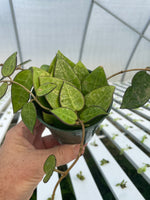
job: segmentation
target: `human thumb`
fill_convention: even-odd
[[[72,145],[64,144],[66,145],[59,145],[49,149],[40,150],[36,150],[36,153],[34,159],[36,159],[36,166],[39,171],[39,172],[43,177],[44,173],[43,168],[45,162],[48,157],[48,156],[53,155],[56,157],[56,166],[60,166],[66,164],[77,157],[79,153],[80,148],[80,144]]]

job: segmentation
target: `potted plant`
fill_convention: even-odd
[[[42,65],[41,68],[35,67],[31,67],[28,69],[23,69],[21,64],[17,65],[17,53],[12,54],[4,63],[1,70],[2,76],[1,82],[4,82],[1,86],[1,97],[4,95],[7,89],[8,85],[12,84],[11,93],[13,109],[14,113],[21,110],[22,119],[31,132],[32,132],[37,118],[48,127],[57,139],[62,143],[80,143],[82,135],[80,120],[84,123],[85,129],[85,143],[88,142],[99,122],[101,122],[107,116],[109,108],[111,107],[114,89],[114,86],[110,86],[107,81],[103,67],[97,67],[94,71],[90,72],[83,64],[80,60],[76,65],[66,57],[59,50],[50,65]],[[10,77],[15,70],[21,70],[17,74],[14,79]]]
[[[49,128],[56,139],[61,143],[81,143],[78,157],[66,172],[60,172],[62,175],[59,182],[64,178],[80,157],[84,143],[89,141],[98,125],[104,120],[110,111],[113,99],[113,95],[115,87],[108,84],[108,79],[118,74],[126,72],[127,71],[122,71],[107,78],[106,77],[103,67],[98,67],[92,71],[88,70],[80,60],[77,64],[74,63],[59,51],[58,51],[50,65],[42,65],[40,68],[36,67],[31,67],[25,70],[22,66],[30,60],[20,64],[17,64],[17,52],[14,53],[6,59],[1,69],[2,78],[0,80],[1,83],[0,88],[0,98],[2,98],[5,94],[9,85],[11,85],[11,96],[14,113],[21,110],[22,119],[31,132],[33,131],[36,120],[38,119]],[[150,76],[146,71],[150,71],[149,67],[145,69],[133,69],[136,70],[141,70],[133,78],[132,84],[125,93],[121,107],[130,109],[138,107],[146,103],[150,97]],[[55,169],[56,160],[54,155],[50,155],[46,161],[44,167],[46,175],[43,182],[47,182]],[[12,80],[11,75],[18,70],[19,72]],[[55,191],[58,184],[56,184],[52,198],[54,198]]]

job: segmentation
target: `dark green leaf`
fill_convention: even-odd
[[[42,76],[50,76],[50,74],[44,70],[36,67],[32,67],[33,75],[33,84],[35,91],[39,88],[40,84],[39,81],[39,77]]]
[[[58,56],[60,57],[72,67],[76,66],[75,65],[72,61],[65,56],[58,50],[57,55]]]
[[[82,90],[83,94],[87,94],[92,91],[96,89],[101,87],[106,86],[108,85],[105,73],[103,67],[98,67],[87,76],[86,77],[83,81],[82,84]]]
[[[56,66],[56,56],[55,56],[52,61],[49,67],[48,71],[51,75],[52,77],[54,73],[55,64]]]
[[[51,177],[53,173],[53,171],[50,171],[50,172],[46,174],[43,180],[44,183],[47,183]]]
[[[33,103],[31,102],[28,103],[24,105],[22,110],[21,112],[21,116],[24,123],[32,133],[36,122],[37,115],[36,110],[36,109]]]
[[[36,67],[32,67],[31,70],[32,68],[33,76],[33,84],[35,92],[36,92],[36,91],[39,87],[40,86],[39,77],[42,76],[50,76],[50,74],[44,70]],[[44,97],[38,97],[38,99],[42,105],[47,106],[48,108],[49,105],[46,101]]]
[[[4,96],[7,91],[8,85],[8,83],[3,83],[0,87],[0,99]]]
[[[63,82],[63,80],[53,77],[40,77],[39,80],[40,78],[40,83],[41,85],[45,83],[52,83],[57,85],[57,86],[53,91],[46,95],[46,99],[51,107],[54,108],[60,107],[59,98],[60,90],[62,86]]]
[[[81,61],[79,61],[74,67],[73,69],[75,73],[78,77],[81,82],[83,81],[85,77],[89,75],[89,73],[87,69]]]
[[[50,83],[46,83],[44,84],[43,84],[38,88],[36,92],[37,96],[44,96],[50,92],[55,88],[56,88],[56,84]]]
[[[42,70],[49,72],[48,71],[50,66],[45,64],[40,67]]]
[[[105,110],[106,111],[107,111],[111,104],[113,99],[113,94],[115,87],[113,86],[105,86],[94,90],[85,96],[85,104],[87,107],[94,106],[98,106]]]
[[[14,71],[16,69],[17,63],[17,52],[14,53],[9,57],[7,59],[4,63],[3,67],[2,68],[2,72],[1,72],[4,77],[10,76]]]
[[[71,83],[76,87],[79,89],[81,89],[81,86],[80,81],[77,76],[74,72],[73,70],[68,63],[61,58],[62,57],[57,56],[57,59],[55,68],[54,73],[54,77],[62,79]]]
[[[44,164],[44,169],[43,167],[45,174],[46,172],[46,175],[43,180],[44,183],[47,183],[53,173],[54,170],[56,165],[56,159],[54,155],[50,155],[47,159]]]
[[[53,77],[54,73],[54,70],[56,65],[57,57],[59,57],[69,64],[71,67],[74,67],[75,65],[71,60],[66,57],[59,51],[58,50],[57,54],[53,59],[49,67],[48,71]]]
[[[51,112],[59,119],[64,123],[70,125],[74,125],[76,123],[77,117],[76,113],[70,109],[68,108],[58,107],[60,108],[53,109]]]
[[[78,89],[71,85],[66,83],[64,83],[60,93],[60,103],[62,107],[66,107],[71,109],[75,111],[77,111],[81,110],[84,106],[84,98],[82,94]]]
[[[101,108],[97,106],[92,106],[90,107],[89,107],[83,110],[80,115],[80,119],[85,123],[90,121],[95,118],[99,116],[105,115],[109,114],[106,112]]]
[[[42,114],[44,122],[46,122],[48,124],[53,124],[55,116],[54,115],[43,112],[42,113]]]
[[[127,89],[123,97],[123,101],[121,107],[121,108],[125,108],[130,109],[137,108],[144,105],[150,98],[150,75],[144,71],[139,71],[141,72],[136,73],[132,80],[132,85],[129,87]]]
[[[44,171],[46,174],[50,171],[53,171],[55,169],[56,163],[56,159],[54,155],[52,155],[54,154],[50,155],[47,159],[44,164],[44,168],[43,166]]]
[[[12,86],[11,92],[12,98],[12,103],[14,112],[16,112],[22,108],[24,104],[28,102],[30,95],[25,89],[18,85],[14,83]],[[33,84],[32,79],[32,72],[29,70],[25,70],[20,72],[19,72],[14,79],[14,81],[22,85],[29,90],[31,90]]]

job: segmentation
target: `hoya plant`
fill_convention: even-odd
[[[45,173],[44,182],[48,181],[54,171],[57,171],[62,175],[55,187],[52,197],[53,200],[55,192],[59,182],[64,178],[80,157],[87,132],[86,133],[86,128],[91,127],[104,119],[108,114],[111,108],[115,86],[109,85],[108,81],[111,77],[127,71],[122,71],[107,78],[106,77],[104,69],[100,66],[91,71],[80,61],[78,63],[74,63],[59,51],[53,59],[50,65],[43,65],[40,67],[31,67],[25,70],[22,66],[31,60],[29,60],[19,64],[17,62],[17,51],[8,57],[4,63],[5,64],[0,64],[1,68],[1,72],[0,99],[4,96],[9,86],[11,86],[11,99],[14,113],[21,111],[22,120],[31,132],[32,133],[37,119],[38,119],[47,126],[53,127],[57,129],[70,130],[82,130],[82,136],[79,154],[74,162],[66,172],[62,172],[55,169],[56,160],[54,155],[50,155],[47,159],[44,165],[44,171]],[[148,67],[144,69],[133,69],[139,71],[133,78],[131,86],[127,90],[124,95],[121,108],[127,108],[129,109],[136,108],[145,104],[150,97],[150,75],[146,72],[150,70]],[[13,76],[14,72],[18,72],[16,76]]]
[[[33,131],[38,112],[36,108],[40,108],[43,120],[47,123],[57,127],[65,126],[65,125],[72,129],[82,125],[80,125],[80,119],[84,124],[85,126],[89,126],[102,116],[107,115],[107,111],[111,104],[114,90],[114,86],[110,86],[107,81],[103,67],[97,67],[94,71],[90,72],[80,60],[77,64],[75,64],[67,58],[66,58],[59,50],[50,65],[42,65],[41,68],[35,67],[31,67],[28,69],[23,69],[21,64],[17,65],[17,54],[16,52],[9,57],[2,66],[1,73],[3,77],[1,79],[2,84],[0,89],[0,96],[2,97],[6,92],[9,85],[12,85],[11,90],[11,95],[14,114],[20,110],[21,110],[22,119],[31,132]],[[15,70],[20,70],[13,80],[10,76],[12,75]]]

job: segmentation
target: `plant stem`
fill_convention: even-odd
[[[39,105],[41,107],[46,110],[50,111],[50,112],[52,111],[48,108],[42,105],[38,100],[33,93],[21,84],[15,81],[13,81],[10,77],[10,80],[5,80],[0,82],[5,82],[9,83],[7,82],[12,83],[18,85],[21,87],[30,94],[33,98]]]
[[[53,191],[52,198],[52,200],[54,200],[55,193],[58,186],[61,181],[67,176],[69,172],[73,167],[79,159],[82,154],[83,147],[84,143],[85,133],[85,127],[83,122],[79,119],[78,119],[82,127],[82,136],[80,146],[79,152],[77,157],[73,163],[71,165],[66,171],[62,173],[63,172],[59,172],[61,173],[61,177],[60,178],[57,182]]]
[[[107,80],[111,79],[111,78],[123,73],[134,71],[150,71],[150,68],[134,68],[136,69],[131,69],[118,72],[108,77]]]
[[[5,77],[2,77],[0,80],[1,83],[2,81]]]
[[[21,68],[21,66],[16,67],[16,70],[20,70],[24,71],[26,69]]]
[[[83,122],[79,119],[79,121],[82,127],[82,136],[80,146],[79,153],[77,157],[70,167],[66,170],[67,174],[69,173],[69,172],[73,167],[79,159],[82,154],[83,147],[85,135],[85,127]]]
[[[54,171],[62,175],[66,172],[56,169],[54,169]]]

